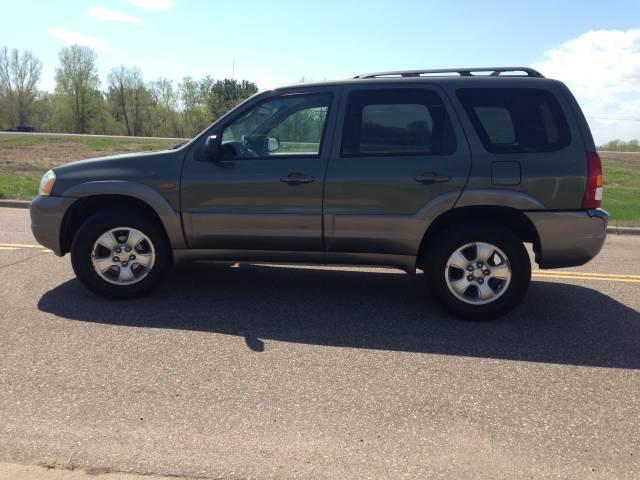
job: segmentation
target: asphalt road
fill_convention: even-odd
[[[105,301],[86,292],[73,277],[69,262],[33,245],[26,210],[0,208],[0,461],[220,479],[571,478],[640,478],[640,237],[611,236],[599,258],[584,267],[536,275],[524,304],[503,320],[480,325],[448,318],[425,296],[422,278],[384,269],[331,269],[241,265],[237,267],[197,264],[178,267],[156,295],[133,301]]]

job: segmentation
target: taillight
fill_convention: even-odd
[[[588,175],[587,186],[583,200],[582,207],[586,209],[591,209],[600,208],[603,195],[604,179],[601,160],[597,152],[587,152],[588,170]]]

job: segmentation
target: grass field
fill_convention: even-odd
[[[31,199],[36,195],[40,176],[50,168],[73,160],[124,153],[160,150],[168,148],[176,144],[180,140],[125,138],[91,137],[87,136],[58,136],[42,134],[14,135],[0,133],[0,198],[23,199]],[[612,223],[622,226],[640,226],[640,153],[601,152],[606,182],[603,206],[612,216]]]
[[[0,199],[21,199],[30,200],[37,194],[39,183],[38,177],[6,174],[0,173]]]
[[[606,152],[600,152],[603,163],[605,182],[604,198],[601,206],[612,215],[612,222],[620,226],[640,226],[640,153]]]

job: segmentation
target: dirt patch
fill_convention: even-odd
[[[640,166],[640,152],[598,152],[604,164],[608,163],[625,164],[634,167]]]
[[[167,149],[175,145],[180,140],[150,139],[134,139],[83,137],[48,137],[44,136],[32,137],[11,137],[2,135],[0,139],[0,173],[17,175],[38,176],[52,167],[72,161],[125,153],[141,152]]]

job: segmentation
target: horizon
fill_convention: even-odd
[[[256,83],[260,91],[305,80],[321,81],[347,78],[362,72],[430,68],[501,66],[527,66],[539,70],[544,76],[564,81],[578,99],[598,144],[618,138],[628,140],[640,137],[640,14],[640,5],[630,0],[617,1],[584,9],[575,0],[560,5],[544,0],[535,5],[514,5],[496,0],[477,5],[458,2],[445,5],[414,0],[396,2],[391,10],[378,0],[367,3],[367,9],[330,0],[321,5],[305,5],[304,10],[291,0],[268,6],[251,0],[242,9],[252,14],[236,13],[234,6],[182,0],[136,0],[96,1],[74,0],[63,3],[48,2],[31,11],[28,25],[22,21],[18,6],[5,0],[0,0],[6,24],[0,43],[11,49],[29,50],[44,64],[38,89],[53,92],[59,50],[74,43],[95,49],[102,90],[109,70],[120,65],[139,68],[146,82],[165,76],[177,85],[184,77],[247,80]],[[459,13],[462,7],[473,21],[460,24]]]

